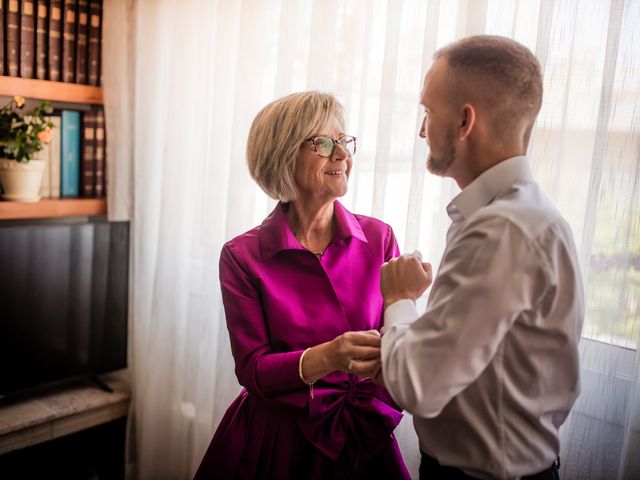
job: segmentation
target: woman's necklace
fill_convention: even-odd
[[[329,247],[333,238],[335,228],[333,223],[332,221],[331,232],[331,236],[329,241],[325,247],[320,251],[311,252],[319,259],[321,259],[324,254]]]
[[[325,247],[320,251],[311,251],[319,260],[321,259],[326,251],[329,247],[333,238],[335,228],[334,223],[333,221],[331,227],[331,232],[329,241]]]
[[[335,218],[333,218],[331,222],[331,229],[329,242],[327,244],[321,251],[310,251],[320,260],[330,245],[333,238],[333,236],[335,232]],[[295,234],[295,230],[292,226],[292,231],[294,231],[294,236],[299,237]],[[299,238],[298,240],[302,245],[303,243]],[[284,211],[287,212],[288,208]],[[290,226],[292,222],[290,220]]]
[[[330,244],[328,244],[322,251],[316,252],[311,252],[319,259],[321,259],[323,255],[326,251],[328,248]]]

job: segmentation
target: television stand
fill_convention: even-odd
[[[89,478],[124,479],[124,469],[126,420],[130,399],[130,384],[128,371],[120,370],[103,376],[101,383],[112,389],[112,394],[100,390],[83,380],[57,387],[48,391],[35,393],[0,405],[0,477],[15,478]],[[97,475],[68,473],[71,468],[95,471]],[[23,472],[14,477],[7,472]],[[51,469],[49,473],[40,471],[39,469]],[[33,475],[24,474],[30,471]]]
[[[113,393],[114,389],[112,388],[103,380],[97,375],[93,375],[89,377],[89,380],[99,388],[104,391],[109,393]]]

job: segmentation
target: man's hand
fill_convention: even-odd
[[[432,282],[432,269],[430,263],[421,263],[421,256],[419,252],[415,252],[412,254],[405,254],[386,263],[381,268],[381,289],[384,300],[384,307],[385,309],[394,302],[403,299],[410,299],[414,301],[422,295]]]

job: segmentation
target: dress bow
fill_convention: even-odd
[[[346,445],[349,456],[357,456],[353,460],[357,463],[362,452],[366,452],[365,457],[369,456],[382,446],[402,418],[402,413],[393,406],[394,402],[386,391],[367,380],[358,381],[354,378],[341,383],[315,387],[315,399],[309,399],[308,406],[309,416],[299,420],[300,426],[307,439],[334,461],[339,457]]]

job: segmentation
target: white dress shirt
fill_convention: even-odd
[[[435,458],[443,465],[456,467],[475,477],[511,479],[536,473],[551,466],[559,453],[559,428],[566,418],[580,391],[578,347],[584,316],[584,295],[575,247],[569,227],[532,178],[526,156],[509,158],[487,170],[455,197],[447,209],[453,222],[447,236],[447,246],[430,294],[426,313],[420,317],[412,300],[399,300],[385,310],[385,333],[382,339],[382,358],[385,383],[395,401],[413,414],[421,450]]]

